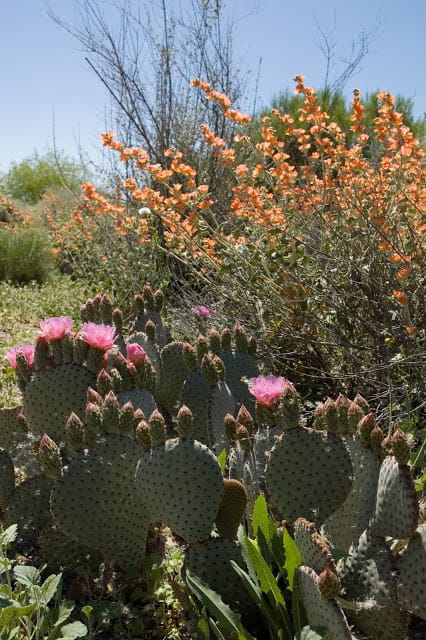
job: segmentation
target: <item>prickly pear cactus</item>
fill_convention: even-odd
[[[396,568],[392,554],[384,539],[374,535],[370,530],[366,530],[360,537],[358,543],[352,546],[346,559],[338,563],[338,572],[341,582],[344,598],[357,604],[357,610],[347,610],[347,616],[351,623],[371,640],[405,639],[408,626],[408,616],[399,605],[397,597],[395,573]]]
[[[147,321],[154,324],[156,340],[160,348],[164,347],[167,343],[171,342],[171,338],[170,331],[164,323],[161,313],[163,309],[164,299],[161,289],[153,292],[149,285],[145,285],[141,294],[135,297],[134,304],[135,318],[132,327],[133,332],[145,331]]]
[[[47,436],[43,436],[37,454],[47,474],[56,481],[51,496],[51,510],[55,524],[70,537],[82,544],[99,551],[106,558],[125,568],[131,566],[139,566],[143,563],[150,517],[134,481],[135,470],[140,454],[140,449],[134,438],[136,418],[130,425],[128,407],[120,408],[117,400],[112,393],[98,403],[87,404],[84,424],[74,413],[68,420],[66,430],[67,452],[71,458],[69,464],[63,464],[57,446]]]
[[[301,516],[319,526],[342,505],[352,486],[352,464],[347,450],[341,437],[334,433],[316,430],[300,426],[283,432],[271,451],[265,473],[266,489],[270,502],[278,517],[293,523]]]
[[[352,635],[348,622],[343,611],[335,599],[324,596],[321,590],[321,577],[310,567],[302,565],[296,569],[296,577],[298,589],[300,590],[301,598],[311,627],[324,627],[327,631],[325,636],[321,636],[326,640],[352,640]]]
[[[224,486],[220,466],[214,454],[203,444],[191,438],[193,414],[185,407],[181,407],[178,416],[178,431],[179,437],[166,440],[164,418],[157,412],[152,415],[149,422],[141,436],[146,444],[146,449],[139,461],[136,472],[136,484],[142,500],[146,504],[154,522],[160,522],[181,537],[188,543],[202,541],[209,538],[224,491]]]
[[[7,408],[0,408],[0,447],[6,450],[8,450],[15,447],[20,434],[27,432],[27,426],[25,421],[18,419],[23,407],[17,406],[19,407]]]
[[[403,608],[411,612],[426,621],[426,600],[425,596],[426,590],[426,523],[422,523],[410,539],[398,565],[398,576],[397,593],[398,599]]]

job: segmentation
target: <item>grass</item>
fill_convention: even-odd
[[[39,285],[34,281],[22,286],[17,286],[7,282],[0,281],[0,407],[13,406],[20,403],[19,391],[16,385],[14,372],[10,368],[3,355],[16,344],[27,343],[33,344],[37,336],[40,322],[46,318],[56,316],[68,315],[78,324],[80,320],[80,308],[87,298],[98,292],[94,287],[87,284],[83,281],[75,281],[64,275],[55,274],[44,284]]]

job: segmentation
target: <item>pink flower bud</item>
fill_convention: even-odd
[[[137,366],[143,363],[146,357],[146,353],[144,349],[137,343],[130,343],[126,345],[126,351],[127,359],[133,364]]]
[[[198,305],[191,308],[192,315],[196,315],[204,319],[206,319],[210,317],[212,313],[210,308],[206,306],[202,305]]]

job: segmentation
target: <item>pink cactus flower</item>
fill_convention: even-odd
[[[34,355],[35,349],[33,345],[21,344],[14,347],[8,351],[5,355],[5,357],[8,361],[10,365],[13,369],[17,369],[17,362],[16,358],[18,353],[23,353],[29,365],[32,366],[34,359]]]
[[[144,349],[140,345],[136,343],[130,343],[126,345],[126,354],[129,361],[135,365],[139,365],[143,363],[146,357],[146,353]]]
[[[191,308],[192,315],[196,315],[204,319],[205,319],[209,318],[212,314],[212,312],[210,308],[204,305],[199,305]]]
[[[117,336],[115,328],[111,325],[99,324],[92,322],[85,322],[79,333],[79,338],[90,345],[91,347],[106,351],[112,347]]]
[[[59,317],[52,317],[40,322],[41,334],[42,337],[47,340],[59,340],[64,337],[64,335],[72,330],[73,323],[72,319],[66,316],[61,316]]]
[[[255,398],[258,404],[269,407],[274,403],[274,401],[280,397],[285,387],[288,383],[287,379],[283,377],[277,377],[272,375],[264,376],[260,375],[249,382],[248,390]]]

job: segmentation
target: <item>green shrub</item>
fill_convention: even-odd
[[[0,232],[0,280],[16,283],[26,283],[32,281],[44,283],[54,268],[54,260],[48,237],[45,233],[38,229],[32,228],[15,231],[2,228]]]

